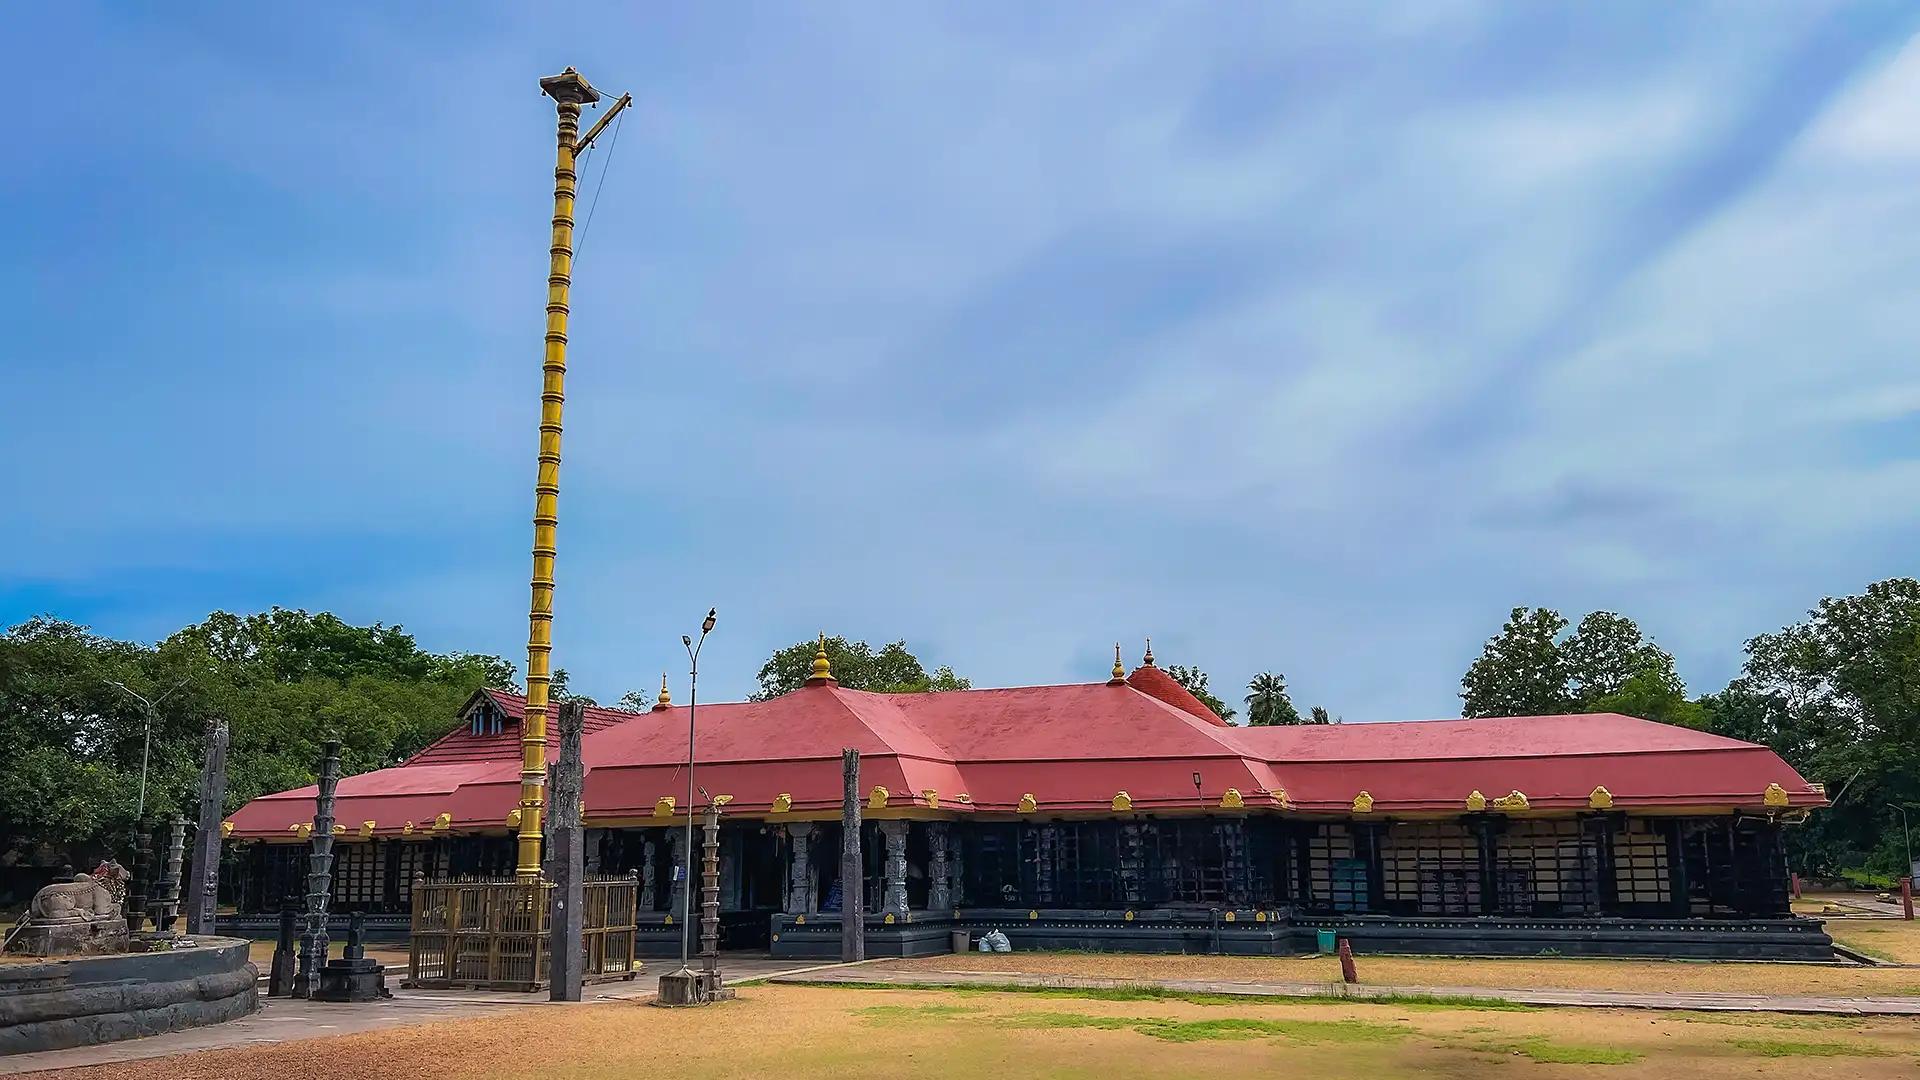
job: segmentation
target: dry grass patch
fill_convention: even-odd
[[[1806,995],[1920,995],[1920,970],[1804,964],[1573,959],[1415,957],[1361,955],[1356,960],[1361,983],[1375,986],[1590,989],[1644,992],[1693,991]],[[993,972],[1021,975],[1060,975],[1147,981],[1164,979],[1336,984],[1340,979],[1338,960],[1330,957],[1253,957],[1026,952],[1003,954],[966,953],[887,962],[884,966],[897,970]]]
[[[661,1010],[634,1003],[503,1008],[486,1017],[265,1046],[244,1047],[58,1074],[52,1080],[281,1080],[603,1080],[680,1077],[809,1080],[931,1075],[946,1080],[1231,1076],[1480,1077],[1492,1068],[1511,1079],[1565,1075],[1631,1061],[1632,1074],[1671,1080],[1751,1080],[1766,1050],[1744,1050],[1734,1039],[1773,1046],[1797,1043],[1790,1032],[1774,1040],[1758,1029],[1704,1024],[1628,1010],[1495,1011],[1342,1001],[1300,1002],[1253,999],[1213,1005],[1172,998],[1072,999],[1039,994],[760,985],[743,988],[741,999],[707,1009]],[[1867,1057],[1876,1075],[1892,1075],[1920,1052],[1920,1025],[1873,1023],[1858,1031],[1822,1031],[1806,1043],[1870,1049],[1835,1057],[1801,1055],[1793,1074],[1807,1080],[1858,1076]]]

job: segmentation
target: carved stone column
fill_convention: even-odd
[[[1223,855],[1223,884],[1226,902],[1231,907],[1243,907],[1248,903],[1246,843],[1243,821],[1235,819],[1215,820],[1213,826],[1219,833]]]
[[[795,822],[785,826],[790,842],[791,861],[785,908],[786,914],[801,915],[813,914],[818,903],[810,847],[814,827],[812,822]]]
[[[554,887],[548,893],[550,917],[549,942],[550,999],[554,1001],[578,1001],[582,999],[584,940],[584,840],[581,813],[585,769],[582,754],[584,707],[579,701],[568,701],[560,706],[558,721],[560,744],[558,757],[552,764],[550,780],[550,813],[546,822],[549,844],[547,864]]]
[[[328,947],[327,916],[330,899],[335,793],[340,774],[340,743],[334,739],[324,743],[319,769],[315,816],[312,825],[307,883],[306,931],[302,936],[298,968],[292,997],[309,999],[317,989],[320,971],[327,961]]]
[[[657,847],[652,830],[647,830],[641,843],[640,889],[637,907],[640,912],[647,912],[655,910],[657,899],[657,870],[656,863]]]
[[[177,814],[170,822],[167,852],[161,883],[161,900],[156,921],[156,930],[171,935],[180,909],[186,834],[188,822]]]
[[[953,907],[949,857],[950,825],[943,821],[929,822],[927,827],[930,856],[928,872],[929,890],[927,909],[932,912],[949,912]]]
[[[710,805],[706,811],[703,825],[701,895],[701,951],[704,971],[710,976],[709,987],[717,985],[710,979],[717,971],[717,962],[719,931],[719,868],[720,864],[719,843],[719,807]]]
[[[877,823],[885,845],[883,911],[903,919],[908,910],[906,886],[906,840],[909,822],[896,819]]]
[[[954,823],[949,828],[949,879],[951,883],[951,901],[956,908],[962,906],[968,900],[965,883],[964,848],[960,840],[960,824]]]
[[[229,743],[229,728],[225,720],[211,724],[208,733],[199,790],[198,825],[194,840],[191,870],[194,880],[188,896],[187,932],[192,935],[212,935],[215,931],[217,895],[223,836],[222,814],[226,787],[226,760]]]

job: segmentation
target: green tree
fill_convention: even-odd
[[[1330,716],[1328,710],[1322,706],[1316,705],[1311,708],[1309,716],[1305,723],[1311,725],[1325,725],[1341,723],[1339,719]]]
[[[1284,676],[1268,672],[1262,672],[1251,679],[1248,685],[1249,692],[1244,700],[1248,708],[1247,714],[1249,726],[1297,725],[1304,722],[1288,696]]]
[[[651,707],[652,700],[646,692],[634,688],[624,693],[616,703],[615,708],[632,712],[645,712]]]
[[[1710,731],[1768,744],[1807,778],[1827,783],[1832,807],[1815,813],[1806,825],[1786,833],[1795,867],[1813,873],[1863,872],[1891,877],[1904,872],[1905,855],[1893,806],[1920,806],[1920,580],[1897,578],[1874,583],[1861,595],[1822,599],[1805,621],[1749,640],[1744,671],[1724,692],[1700,700]]]
[[[513,665],[493,656],[426,653],[398,626],[355,627],[331,615],[277,608],[248,617],[218,612],[152,646],[113,641],[72,623],[42,616],[0,633],[0,736],[10,755],[0,774],[0,862],[21,859],[75,862],[119,851],[132,831],[147,718],[144,708],[117,683],[160,703],[152,719],[152,746],[146,806],[150,818],[192,811],[205,730],[217,718],[230,723],[228,811],[258,795],[311,783],[321,740],[336,736],[343,742],[343,770],[352,773],[396,764],[454,727],[457,709],[476,688],[513,679]]]
[[[1568,622],[1552,609],[1515,607],[1500,633],[1485,644],[1482,656],[1472,663],[1461,681],[1465,715],[1472,717],[1505,715],[1515,716],[1560,714],[1573,711],[1574,701],[1568,689],[1568,667],[1558,639]]]
[[[826,637],[825,646],[835,679],[844,688],[889,693],[909,693],[969,689],[972,683],[944,665],[929,673],[915,655],[907,650],[904,641],[890,642],[877,651],[864,641],[849,641],[841,636]],[[808,640],[777,650],[758,672],[759,689],[751,699],[764,700],[800,689],[809,677],[819,641]]]
[[[1229,722],[1238,712],[1212,693],[1208,689],[1209,678],[1207,673],[1197,668],[1171,664],[1165,669],[1168,675],[1192,694],[1221,719]]]
[[[570,680],[568,671],[564,668],[557,668],[550,674],[549,697],[554,703],[579,702],[588,706],[594,706],[598,703],[590,696],[572,693],[570,689]]]

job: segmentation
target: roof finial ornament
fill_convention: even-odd
[[[660,692],[656,701],[651,711],[665,711],[672,706],[669,687],[666,673],[663,672]]]
[[[808,686],[832,684],[838,684],[832,673],[831,663],[826,650],[824,632],[821,632],[818,639],[817,650],[812,662],[811,673],[806,682]]]
[[[1126,676],[1121,651],[1121,644],[1116,641],[1115,650],[1115,659],[1108,685],[1124,685]]]
[[[1151,640],[1150,636],[1146,638],[1146,650],[1143,659],[1144,666],[1151,667],[1155,666],[1155,660],[1151,646]]]

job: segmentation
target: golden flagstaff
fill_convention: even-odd
[[[521,792],[517,844],[516,877],[526,882],[540,879],[542,871],[542,825],[546,771],[546,717],[549,705],[550,663],[564,385],[573,245],[576,159],[632,99],[624,93],[583,139],[577,137],[581,106],[599,102],[600,94],[571,66],[561,74],[539,80],[542,92],[555,101],[557,114],[557,149],[539,435],[528,645],[527,695],[522,738]]]

